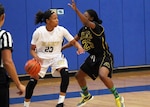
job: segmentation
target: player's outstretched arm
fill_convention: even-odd
[[[72,3],[68,3],[68,4],[76,13],[80,19],[83,24],[84,25],[93,29],[95,28],[95,23],[91,22],[93,21],[88,20],[88,19],[85,15],[81,13],[79,9],[78,9],[74,0],[72,0]]]

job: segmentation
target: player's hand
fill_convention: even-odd
[[[68,3],[69,6],[74,10],[78,9],[77,8],[75,3],[74,0],[72,0],[72,3]]]
[[[79,55],[85,53],[85,50],[83,48],[79,48],[77,51],[78,56]]]
[[[33,60],[35,60],[41,64],[43,63],[42,59],[37,56],[33,58],[35,59]]]

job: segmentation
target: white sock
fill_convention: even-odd
[[[24,101],[24,107],[29,107],[30,103],[31,102],[28,102]]]
[[[65,99],[65,96],[59,95],[59,97],[58,104],[63,103]]]

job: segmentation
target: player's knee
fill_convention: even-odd
[[[76,72],[75,76],[76,80],[81,81],[83,80],[85,76],[83,71],[79,70],[80,71]]]
[[[25,97],[26,99],[30,99],[33,93],[33,91],[37,83],[37,80],[33,78],[30,78],[30,80],[27,85],[26,89],[26,93]]]
[[[65,93],[68,87],[69,83],[69,78],[68,69],[66,68],[62,68],[60,72],[62,80],[61,83],[61,87],[60,85],[61,89],[62,90],[60,91]]]
[[[99,73],[99,77],[102,81],[106,81],[104,80],[108,79],[108,73],[103,71],[100,71]]]
[[[78,71],[75,75],[75,77],[78,81],[79,78]]]
[[[60,71],[61,76],[68,76],[68,68],[62,68]]]
[[[66,85],[69,81],[69,78],[68,69],[66,68],[62,68],[60,72],[62,80],[65,81]]]
[[[37,83],[37,80],[33,78],[30,78],[30,80],[26,88],[29,89],[34,89]]]

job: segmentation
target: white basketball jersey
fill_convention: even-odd
[[[68,32],[68,30],[61,26],[59,26],[55,27],[53,31],[48,31],[46,28],[46,26],[41,26],[35,30],[33,34],[33,36],[31,42],[32,45],[36,45],[36,51],[39,57],[41,58],[48,59],[53,57],[57,54],[61,54],[62,43],[65,36],[66,40],[71,41],[74,39],[72,35]]]

